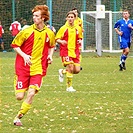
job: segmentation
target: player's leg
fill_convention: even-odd
[[[126,65],[125,65],[128,53],[129,53],[129,48],[128,47],[124,49],[123,48],[123,52],[121,56],[120,63],[120,68],[121,68],[125,70],[126,70]],[[121,70],[122,69],[120,69],[120,70]]]
[[[62,82],[64,81],[64,75],[65,75],[67,71],[66,67],[65,69],[60,69],[58,70],[59,76],[59,81]],[[61,57],[63,66],[65,67],[73,61],[70,61],[69,57]]]
[[[125,63],[126,65],[126,60],[130,50],[130,47],[131,43],[129,43],[131,42],[127,43],[127,48],[125,48],[123,52],[123,57],[124,55],[122,65],[123,65],[123,69],[126,70],[126,66]]]
[[[67,91],[72,92],[77,91],[75,90],[74,90],[72,86],[73,72],[73,62],[72,58],[67,56],[68,57],[62,57],[62,62],[65,68],[66,66],[66,69],[59,69],[59,81],[61,82],[62,81],[63,83],[64,73],[66,76],[67,90]]]
[[[6,51],[4,47],[4,43],[2,38],[0,39],[1,41],[0,40],[1,47],[3,52],[7,52]]]
[[[58,70],[59,76],[59,81],[62,82],[64,81],[64,74],[66,74],[66,69],[60,69]]]
[[[30,110],[33,99],[33,98],[40,88],[42,81],[42,76],[40,75],[35,75],[37,76],[32,76],[30,79],[30,83],[28,84],[30,84],[27,94],[25,101],[22,103],[20,110],[15,118],[16,121],[16,118],[19,122],[19,123],[18,123],[14,121],[14,125],[20,126],[23,124],[19,125],[20,124],[20,120],[26,113]]]
[[[17,75],[16,75],[14,79],[14,87],[17,101],[18,100],[22,100],[23,99],[25,95],[25,91],[27,90],[28,86],[27,80],[28,81],[27,77],[24,77],[20,75],[21,76]],[[14,122],[14,125],[18,126],[22,126],[22,124],[20,120],[23,116],[23,114],[22,113],[18,113],[14,119],[13,124]],[[24,106],[23,103],[22,106]]]
[[[80,56],[73,59],[74,64],[73,73],[74,74],[78,74],[80,72],[81,68],[80,64],[81,62],[81,57]]]
[[[73,61],[72,63],[67,66],[67,76],[66,74],[67,78],[67,92],[68,90],[72,92],[76,91],[75,88],[74,90],[72,86],[73,74],[78,74],[80,72],[81,68],[80,66],[81,58],[82,57],[78,56],[75,58],[70,58],[72,62]]]
[[[75,92],[77,90],[73,89],[72,84],[73,78],[73,74],[74,64],[72,63],[70,64],[68,64],[67,67],[66,77],[67,89],[65,89],[69,92]]]
[[[120,48],[123,49],[122,56],[121,54],[120,60],[120,64],[119,65],[120,69],[118,70],[122,71],[124,69],[125,70],[126,69],[125,64],[126,58],[127,60],[127,56],[129,52],[129,50],[128,43],[124,42],[123,41],[120,45]]]
[[[4,51],[4,42],[2,42],[1,45],[2,50]]]

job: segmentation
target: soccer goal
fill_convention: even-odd
[[[101,19],[101,33],[102,51],[105,52],[121,52],[120,48],[119,50],[118,36],[115,31],[114,29],[114,25],[117,20],[122,18],[122,12],[119,12],[105,11],[105,19]],[[97,50],[96,41],[96,11],[85,11],[81,12],[81,19],[83,20],[84,36],[83,42],[82,45],[82,52],[88,52],[90,51],[95,52]]]

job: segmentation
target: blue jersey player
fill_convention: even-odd
[[[128,54],[129,52],[130,47],[131,43],[131,33],[133,29],[133,20],[131,20],[129,19],[130,15],[129,11],[128,10],[124,10],[122,14],[123,16],[123,18],[117,21],[114,26],[115,30],[118,35],[118,40],[120,44],[120,49],[124,49],[123,50],[122,54],[120,58],[120,62],[119,67],[120,67],[120,71],[124,70],[122,69],[126,70],[125,62]]]

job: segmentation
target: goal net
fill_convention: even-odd
[[[105,11],[105,19],[101,19],[101,33],[102,51],[105,52],[120,52],[121,50],[119,49],[118,36],[114,30],[114,25],[117,20],[122,18],[122,12],[119,12]],[[86,12],[81,12],[81,19],[83,20],[84,36],[82,47],[82,52],[86,52],[93,51],[95,52],[97,50],[96,41],[96,20],[97,22],[96,15],[96,11],[84,11]]]

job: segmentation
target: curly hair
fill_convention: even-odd
[[[44,18],[45,18],[44,21],[45,22],[49,20],[50,15],[48,6],[44,5],[37,5],[32,9],[32,13],[33,13],[40,10],[41,12],[41,17]]]

